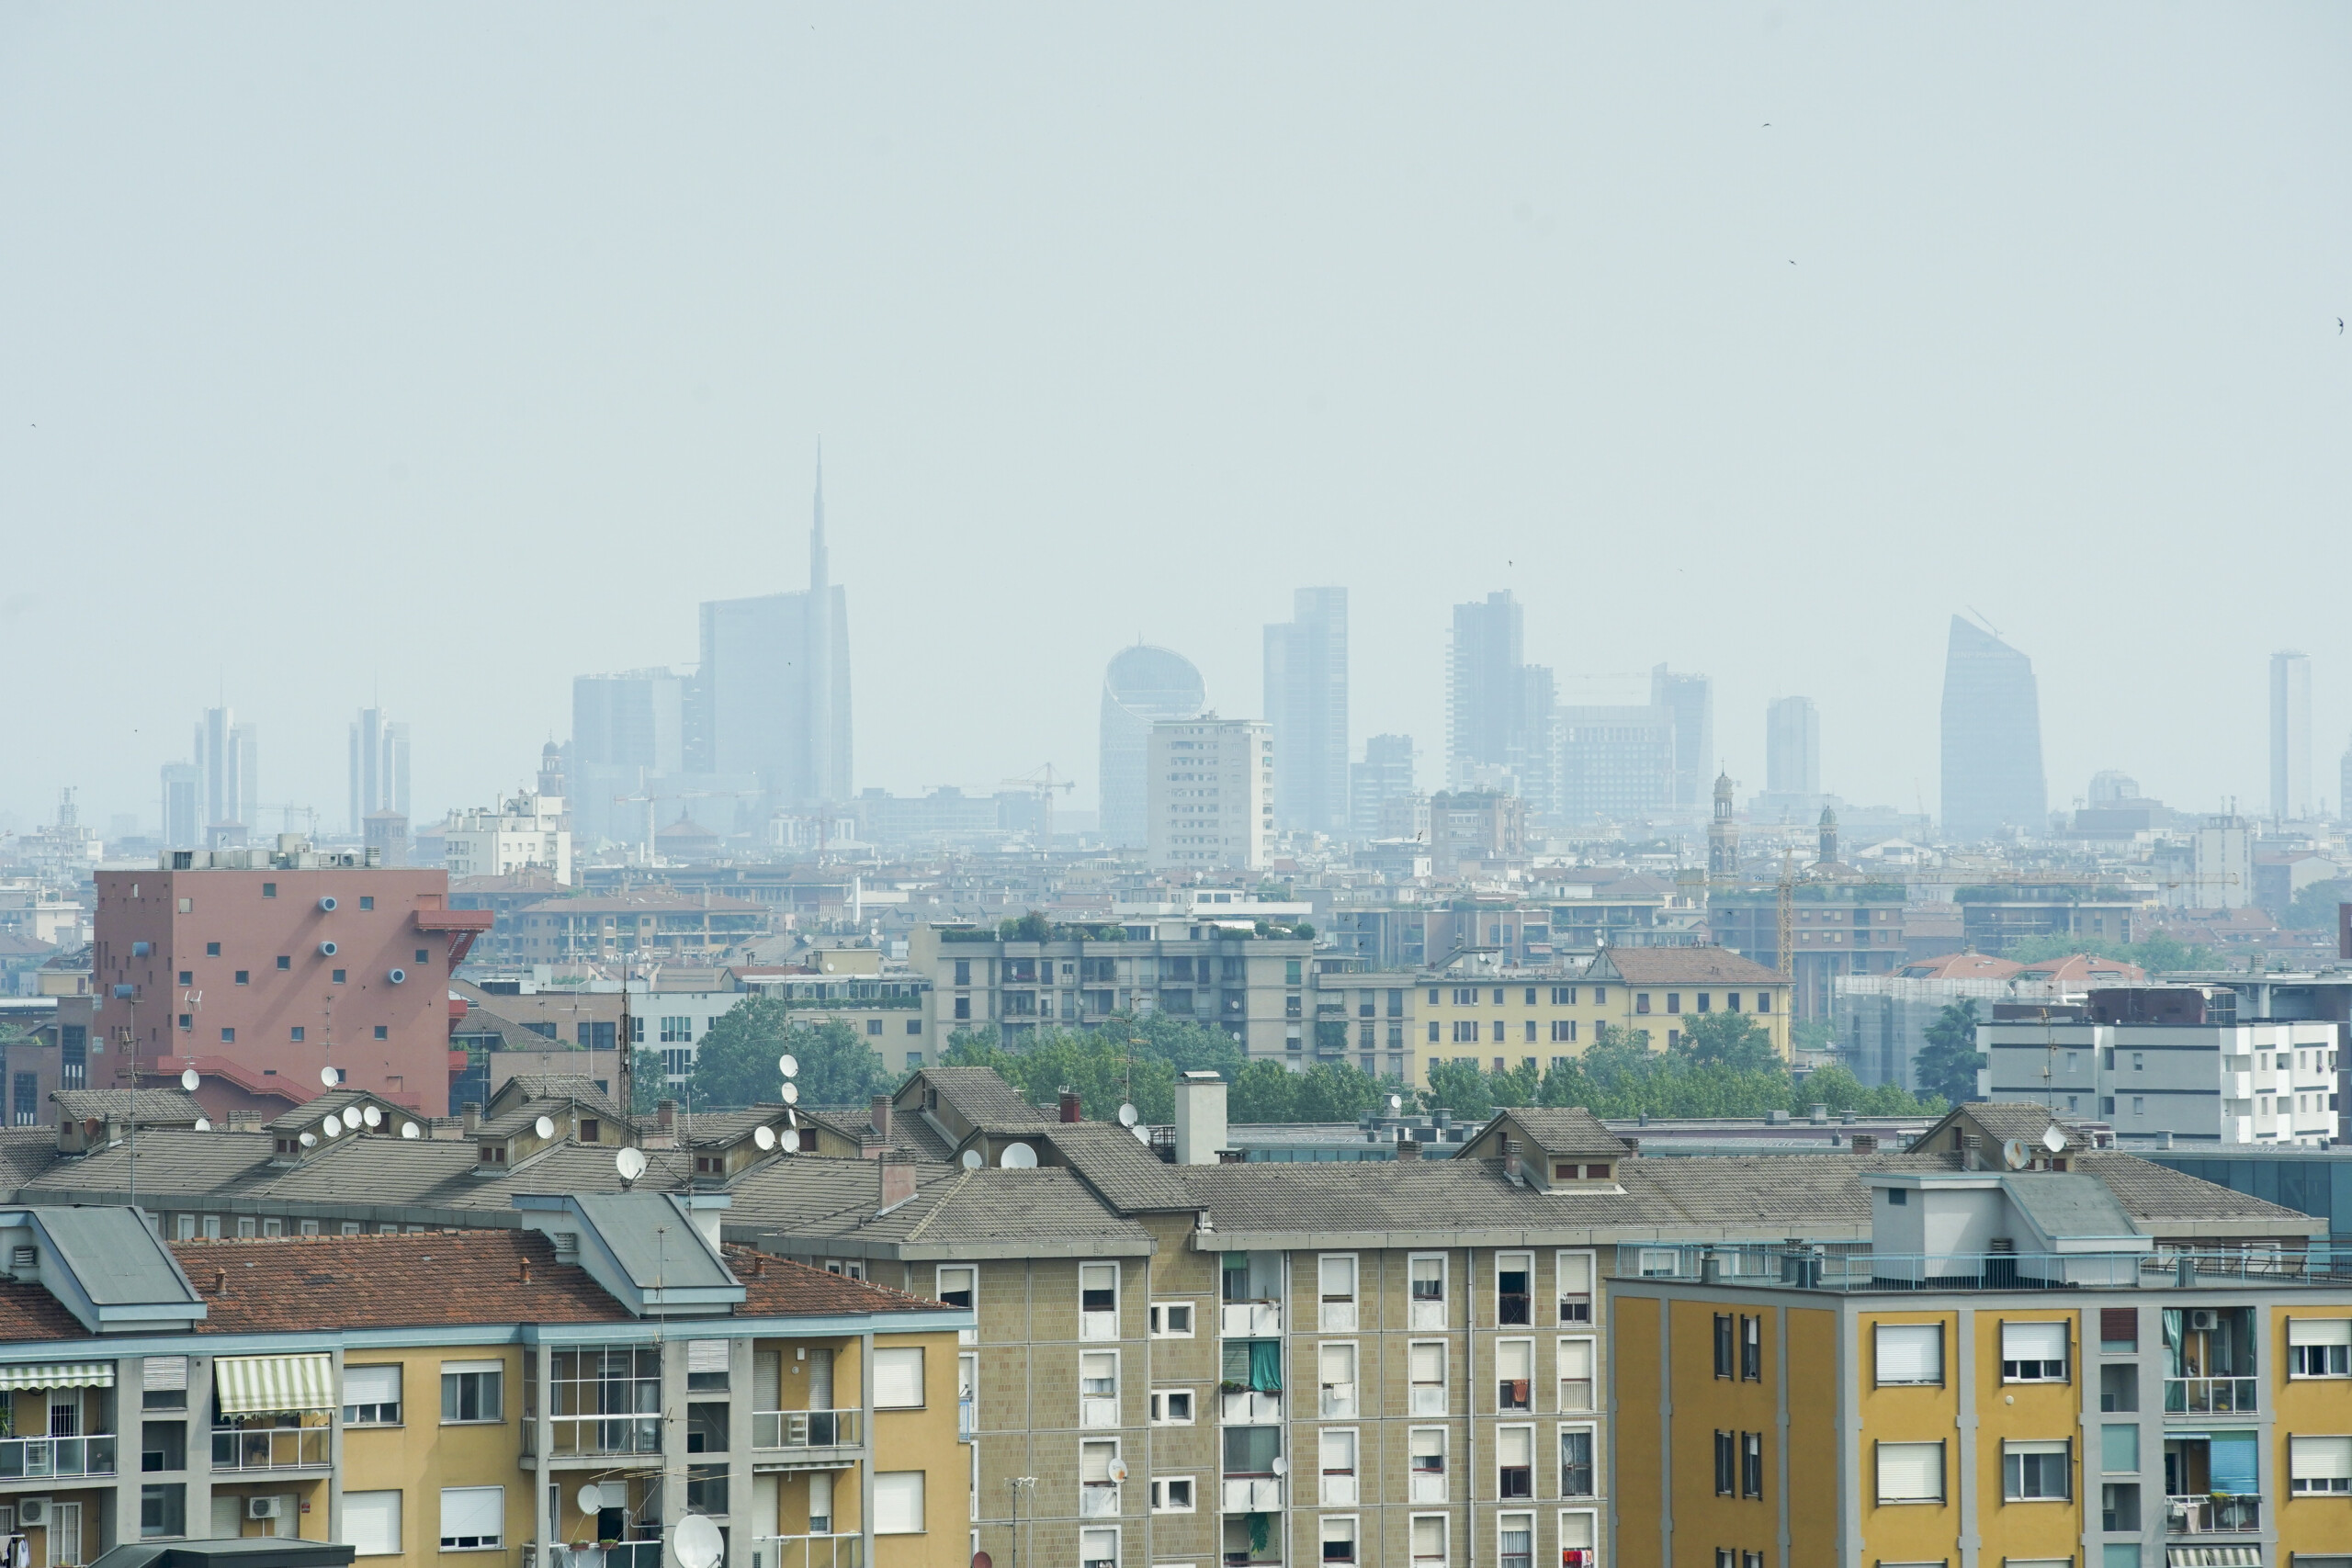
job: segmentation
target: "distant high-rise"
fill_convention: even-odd
[[[1712,725],[1712,682],[1706,675],[1672,673],[1662,662],[1652,671],[1651,706],[1666,709],[1672,715],[1673,752],[1668,803],[1679,811],[1697,811],[1708,804],[1714,761]]]
[[[1393,804],[1416,795],[1415,752],[1411,737],[1400,734],[1382,734],[1367,739],[1364,760],[1351,767],[1351,830],[1355,839],[1367,840],[1381,837],[1385,813],[1391,811]],[[1277,759],[1279,767],[1280,742],[1277,739]]]
[[[2271,817],[2279,821],[2306,819],[2315,815],[2312,787],[2310,658],[2297,650],[2282,650],[2273,654],[2270,664],[2269,714]]]
[[[217,829],[241,829],[253,828],[258,816],[257,732],[254,725],[236,723],[232,708],[223,705],[206,710],[195,732],[195,765],[198,773],[200,827],[209,846]],[[230,832],[222,841],[242,840],[242,832]]]
[[[2339,792],[2336,804],[2336,814],[2338,821],[2352,821],[2352,745],[2348,745],[2339,762]]]
[[[410,730],[407,723],[390,721],[379,707],[362,708],[348,729],[348,819],[352,834],[364,837],[368,818],[379,812],[395,812],[406,818],[410,814]]]
[[[1348,590],[1334,587],[1295,590],[1295,620],[1264,627],[1264,705],[1275,743],[1274,808],[1279,829],[1339,834],[1349,825]]]
[[[1278,749],[1268,725],[1262,720],[1220,720],[1212,713],[1189,719],[1161,719],[1151,724],[1147,740],[1148,859],[1154,869],[1181,871],[1261,870],[1272,861],[1275,837],[1270,762],[1278,767]]]
[[[1551,816],[1555,810],[1553,762],[1555,723],[1552,671],[1523,663],[1523,609],[1506,590],[1454,606],[1448,669],[1448,783],[1454,791],[1501,790],[1522,796],[1532,816]]]
[[[1951,620],[1941,708],[1941,827],[1947,840],[1964,842],[1993,837],[2007,827],[2038,834],[2045,829],[2046,795],[2039,726],[2038,690],[2030,659],[1989,632],[1956,615]]]
[[[1165,649],[1139,643],[1114,655],[1106,668],[1100,713],[1098,783],[1101,830],[1111,846],[1142,848],[1148,846],[1150,819],[1148,778],[1151,727],[1156,720],[1194,717],[1204,705],[1204,685],[1196,668],[1181,655]]]
[[[571,767],[638,767],[654,773],[674,773],[685,768],[683,748],[684,682],[667,668],[650,668],[613,674],[581,675],[574,679]]]
[[[1772,795],[1814,795],[1821,793],[1818,713],[1809,697],[1791,696],[1772,700],[1767,706],[1767,791]]]
[[[701,607],[701,662],[693,706],[695,725],[707,737],[708,768],[719,773],[754,775],[775,806],[846,802],[852,792],[851,680],[845,588],[831,581],[820,468],[814,502],[808,591],[705,603]]]
[[[1553,809],[1560,822],[1570,825],[1636,821],[1670,808],[1677,745],[1677,714],[1666,705],[1561,705],[1556,711],[1557,760]]]
[[[199,848],[204,846],[203,824],[200,820],[201,786],[198,768],[188,762],[164,763],[161,771],[163,841],[165,848]]]

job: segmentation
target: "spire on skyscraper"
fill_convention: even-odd
[[[829,562],[824,533],[824,514],[822,483],[821,440],[818,446],[813,509],[813,525],[810,537],[809,584],[811,591],[822,591],[829,583]]]

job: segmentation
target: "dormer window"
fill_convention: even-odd
[[[595,1119],[582,1119],[579,1124],[579,1140],[585,1144],[593,1144],[600,1142],[600,1122]]]
[[[506,1147],[502,1145],[485,1145],[481,1147],[480,1156],[481,1162],[486,1164],[503,1164],[506,1162]]]

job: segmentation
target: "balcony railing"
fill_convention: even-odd
[[[53,1477],[98,1476],[117,1474],[117,1437],[107,1434],[63,1438],[33,1438],[0,1439],[0,1480]]]
[[[2165,1384],[2165,1410],[2168,1413],[2203,1414],[2233,1414],[2252,1413],[2256,1409],[2258,1380],[2251,1377],[2166,1378]]]
[[[974,1438],[977,1429],[977,1417],[976,1400],[967,1394],[957,1401],[958,1440],[969,1441]]]
[[[662,1544],[660,1540],[617,1542],[610,1545],[595,1544],[555,1545],[550,1550],[551,1568],[661,1568]]]
[[[1688,1244],[1620,1248],[1615,1271],[1619,1276],[1703,1279],[1727,1285],[1792,1286],[1837,1292],[1987,1290],[2007,1291],[2151,1288],[2175,1284],[2201,1287],[2343,1282],[2352,1280],[2352,1251],[2288,1251],[1928,1254],[1842,1250],[1834,1246],[1736,1246]]]
[[[764,1450],[855,1447],[859,1442],[861,1412],[857,1410],[803,1410],[753,1413],[753,1447]]]
[[[213,1428],[211,1467],[216,1471],[269,1471],[324,1467],[330,1464],[330,1429],[324,1426],[253,1428],[221,1427]]]
[[[660,1416],[650,1415],[589,1417],[557,1417],[551,1422],[553,1455],[565,1457],[634,1453],[655,1454],[662,1451]],[[532,1453],[537,1422],[525,1422],[526,1453]]]
[[[1269,1476],[1225,1476],[1222,1481],[1221,1510],[1226,1513],[1260,1513],[1279,1511],[1283,1506],[1283,1482],[1280,1477]]]
[[[1281,1312],[1279,1303],[1272,1301],[1222,1303],[1220,1317],[1220,1330],[1223,1337],[1260,1338],[1278,1337],[1281,1333]]]
[[[1228,1425],[1273,1425],[1282,1421],[1280,1393],[1240,1390],[1222,1393],[1220,1396],[1220,1416]]]
[[[2201,1496],[2167,1496],[2167,1532],[2177,1535],[2239,1534],[2259,1531],[2261,1497],[2252,1495],[2220,1495]]]
[[[863,1536],[854,1532],[786,1536],[760,1536],[753,1539],[754,1568],[863,1568]]]

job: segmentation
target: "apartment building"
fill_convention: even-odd
[[[38,1562],[71,1568],[121,1544],[266,1536],[345,1542],[368,1557],[424,1562],[464,1552],[500,1562],[662,1564],[680,1520],[702,1515],[731,1540],[735,1560],[772,1568],[953,1568],[968,1555],[960,1513],[967,1463],[951,1417],[956,1337],[969,1314],[718,1243],[720,1200],[606,1192],[523,1200],[517,1229],[164,1244],[136,1209],[23,1207],[0,1212],[11,1275],[0,1284],[1,1506]]]
[[[908,966],[929,988],[924,997],[925,1049],[937,1052],[958,1029],[992,1029],[1009,1046],[1041,1026],[1093,1030],[1116,1014],[1157,1011],[1195,1021],[1230,1033],[1250,1055],[1304,1061],[1308,1045],[1308,988],[1315,947],[1312,938],[1257,935],[1254,922],[1223,922],[1197,914],[1179,919],[1140,919],[1112,926],[1052,926],[1037,940],[1007,941],[992,929],[941,925],[918,925],[910,939]]]
[[[1867,1251],[1798,1247],[1660,1249],[1660,1268],[1614,1273],[1603,1288],[1613,1337],[1616,1564],[1731,1566],[1997,1562],[2012,1568],[2345,1564],[2352,1557],[2352,1283],[2259,1216],[2165,1241],[2123,1206],[2141,1178],[2096,1155],[2035,1168],[1866,1173],[1873,1228]]]
[[[672,963],[709,963],[771,931],[774,920],[767,906],[720,895],[656,889],[550,898],[526,907],[520,914],[518,961],[537,965],[585,961],[610,963],[641,954]]]
[[[445,869],[454,877],[511,876],[543,871],[560,886],[571,884],[571,841],[564,799],[525,791],[492,807],[453,811],[444,828]]]
[[[1219,720],[1212,714],[1194,718],[1156,720],[1152,725],[1147,750],[1148,856],[1153,869],[1177,871],[1261,870],[1272,861],[1275,841],[1274,796],[1275,758],[1272,725],[1259,720]]]
[[[1501,1071],[1532,1062],[1543,1071],[1554,1061],[1581,1056],[1604,1027],[1646,1032],[1653,1051],[1679,1044],[1684,1018],[1725,1012],[1749,1015],[1769,1033],[1775,1048],[1786,1055],[1788,981],[1725,949],[1699,947],[1605,948],[1588,964],[1520,968],[1480,963],[1477,953],[1418,976],[1419,1033],[1413,1081],[1425,1083],[1430,1067],[1440,1062],[1467,1063]]]

